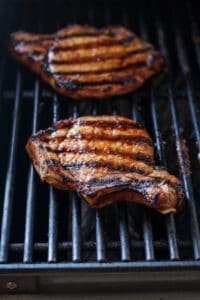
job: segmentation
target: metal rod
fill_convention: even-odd
[[[72,260],[75,262],[79,262],[81,259],[81,217],[81,205],[80,200],[76,194],[74,193],[73,192],[72,199]]]
[[[119,224],[119,231],[121,250],[121,260],[124,261],[129,261],[130,259],[130,247],[129,238],[128,227],[128,223],[127,208],[126,203],[119,203],[118,206]]]
[[[59,242],[57,245],[57,249],[60,251],[71,250],[72,248],[72,242],[68,241],[66,242]],[[47,251],[49,246],[48,243],[46,243],[38,242],[33,244],[33,250],[36,251]],[[24,243],[10,243],[9,247],[11,252],[12,251],[14,252],[19,251],[23,252],[24,248]],[[145,246],[143,241],[139,241],[135,240],[131,242],[130,243],[130,248],[132,249],[136,249],[143,250]],[[162,240],[160,241],[154,241],[154,245],[155,249],[161,249],[165,250],[168,249],[168,242]],[[183,249],[188,249],[192,248],[192,242],[187,240],[178,240],[178,246]],[[82,248],[86,250],[96,250],[96,243],[92,241],[88,241],[83,243]],[[119,241],[115,241],[113,242],[108,242],[106,246],[107,246],[107,249],[115,250],[116,249],[120,249],[121,247],[121,242]]]
[[[76,194],[74,193],[72,193],[72,259],[74,262],[78,262],[81,261],[81,204],[80,200]],[[76,118],[78,117],[78,111],[79,113],[78,105],[76,104],[74,105],[73,106],[73,117]]]
[[[151,261],[155,259],[154,248],[153,241],[152,224],[150,214],[145,211],[144,213],[143,224],[143,236],[144,240],[145,254],[145,258],[147,261]]]
[[[173,22],[175,30],[175,40],[178,58],[178,59],[182,73],[183,78],[185,82],[185,86],[188,102],[189,109],[191,116],[191,120],[193,125],[195,138],[196,142],[197,151],[198,151],[197,155],[198,161],[200,158],[200,137],[199,120],[198,120],[196,112],[197,110],[194,99],[191,81],[191,73],[192,69],[190,67],[190,63],[185,49],[186,49],[182,34],[181,34],[179,26],[176,21],[176,17],[173,15]]]
[[[103,222],[103,210],[101,209],[96,209],[96,251],[97,261],[105,261],[105,243],[104,239]],[[97,108],[97,104],[96,106],[94,102],[93,109],[93,115],[97,115],[98,113]]]
[[[28,178],[26,208],[25,226],[24,247],[23,262],[32,262],[33,248],[34,223],[35,200],[35,172],[33,168],[32,163],[30,163],[29,173],[28,174]],[[33,116],[32,127],[32,131],[33,135],[36,131],[38,126],[38,121],[39,109],[38,104],[39,106],[39,82],[40,81],[36,80],[34,88],[34,99]]]
[[[181,175],[184,186],[185,191],[187,200],[189,205],[190,215],[191,232],[193,244],[194,258],[196,259],[200,259],[200,235],[198,222],[195,205],[191,181],[190,176],[185,168],[184,159],[182,150],[181,139],[177,117],[174,100],[174,96],[171,82],[169,80],[168,87],[168,93],[172,119],[173,128],[176,138],[176,145],[178,157],[179,166],[181,171]],[[165,57],[169,67],[171,73],[171,67],[168,50],[163,32],[162,24],[159,18],[158,26],[160,34],[159,37],[159,44],[162,52],[165,53]],[[177,45],[178,52],[181,51],[179,55],[180,55],[179,59],[185,61],[185,54],[183,49],[179,49],[182,47],[180,33],[177,36],[178,41],[176,41]],[[188,64],[186,64],[183,68],[182,72],[188,73]],[[174,22],[174,26],[173,31],[174,29],[176,33],[176,22]],[[175,15],[173,20],[175,21]]]
[[[121,260],[124,261],[129,261],[130,259],[130,250],[129,239],[128,226],[128,222],[127,207],[126,203],[117,203],[117,207],[119,216],[119,234],[121,246]],[[117,115],[117,108],[115,104],[113,102],[113,115]]]
[[[137,270],[138,272],[146,270],[151,272],[153,277],[153,270],[161,272],[166,271],[177,271],[178,268],[180,268],[182,272],[187,271],[186,276],[191,274],[194,270],[198,271],[200,267],[200,261],[187,260],[177,261],[168,261],[162,260],[160,261],[155,261],[151,262],[147,261],[141,262],[142,261],[126,262],[114,262],[110,263],[104,262],[81,262],[78,264],[71,262],[61,262],[56,264],[42,263],[26,264],[12,263],[3,265],[4,268],[1,268],[1,273],[8,274],[15,271],[15,273],[21,274],[22,272],[25,277],[29,270],[30,275],[30,271],[38,274],[46,271],[44,274],[48,276],[50,271],[55,271],[55,277],[60,274],[61,270],[66,274],[66,272],[71,272],[72,270],[76,270],[80,272],[80,270],[87,271],[91,274],[92,270],[104,272],[107,271],[114,272],[118,271],[118,276],[123,276],[123,271],[130,271],[130,273]],[[97,276],[95,271],[94,276]],[[162,264],[167,263],[164,265]]]
[[[119,235],[121,246],[121,260],[124,261],[129,261],[130,259],[130,247],[129,240],[128,225],[128,221],[127,206],[125,202],[121,203],[117,203],[117,207],[119,218]],[[118,107],[116,104],[116,102],[113,102],[112,105],[112,111],[113,115],[117,115],[118,113]]]
[[[150,92],[150,106],[152,121],[154,132],[154,136],[156,143],[156,148],[159,160],[163,166],[167,167],[166,159],[163,147],[162,140],[162,136],[160,132],[159,124],[158,119],[158,113],[156,109],[156,101],[153,90],[152,86],[151,85]],[[179,259],[179,253],[177,243],[176,229],[174,220],[174,216],[172,214],[165,217],[166,224],[166,228],[168,240],[170,258],[171,260],[175,260]],[[158,11],[154,14],[156,15],[155,20],[158,43],[163,51],[163,55],[164,53],[168,58],[168,54],[166,49],[162,47],[164,39],[165,34],[161,27],[157,17]]]
[[[177,239],[175,223],[174,215],[172,214],[166,215],[166,219],[167,233],[169,249],[170,257],[171,260],[178,260],[180,258],[179,255]]]
[[[168,90],[169,94],[169,99],[172,117],[173,125],[173,130],[175,134],[176,138],[176,145],[178,157],[178,160],[181,171],[182,169],[181,175],[183,182],[185,190],[186,195],[186,199],[188,200],[190,215],[191,231],[193,243],[194,257],[196,259],[200,259],[200,235],[198,221],[196,210],[193,193],[191,180],[187,170],[184,170],[184,156],[182,152],[181,138],[179,130],[178,123],[176,115],[176,110],[175,108],[173,92],[171,87],[170,86]]]
[[[48,262],[56,262],[57,260],[57,205],[56,192],[54,188],[52,187],[50,187],[49,192],[49,218],[48,225],[49,223],[48,234]]]
[[[18,140],[18,135],[20,118],[21,86],[21,74],[17,71],[16,82],[16,86],[14,103],[13,118],[12,117],[13,122],[11,139],[10,148],[9,159],[6,178],[4,194],[3,211],[1,229],[1,233],[0,256],[0,262],[6,262],[8,258],[9,243],[10,237],[10,233],[12,214],[12,208],[14,192],[15,169],[16,167],[16,156]]]
[[[48,262],[56,262],[57,260],[57,207],[56,192],[54,188],[50,186],[49,191],[49,218],[48,222],[49,226],[48,231],[48,245],[49,243],[48,252]],[[56,93],[53,98],[53,123],[55,123],[59,118],[59,106],[58,101]]]
[[[151,218],[147,210],[145,209],[144,213],[143,222],[143,234],[145,249],[145,256],[146,260],[154,260],[155,258],[154,250],[153,239],[152,227]],[[148,36],[146,29],[146,28],[144,25],[144,21],[142,17],[143,16],[140,16],[139,21],[139,28],[140,32],[145,40],[147,40]],[[132,113],[136,120],[137,120],[137,110],[136,103],[134,100],[133,104]]]
[[[148,212],[147,212],[145,208],[144,212],[143,223],[143,234],[145,250],[145,256],[146,260],[154,260],[154,253],[153,238],[152,227],[151,223],[151,219]],[[135,99],[132,100],[134,100],[132,104],[132,114],[133,118],[137,121],[138,117],[137,109],[137,105]]]
[[[97,261],[101,262],[105,261],[105,245],[103,229],[103,210],[101,209],[97,209],[96,212],[96,251]]]
[[[156,110],[156,103],[152,87],[151,89],[150,106],[153,126],[154,130],[154,137],[155,137],[157,153],[160,161],[162,165],[167,166],[166,164],[166,160],[163,149],[162,138],[158,122],[158,114]],[[166,216],[166,226],[168,241],[169,245],[170,259],[172,260],[179,259],[179,254],[177,244],[176,230],[175,226],[174,217],[172,214],[168,216]]]

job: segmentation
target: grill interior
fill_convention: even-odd
[[[57,3],[41,1],[1,1],[0,20],[0,28],[3,45],[0,50],[0,134],[1,138],[0,173],[0,212],[1,222],[0,269],[25,267],[28,262],[31,269],[35,266],[52,268],[57,267],[85,268],[94,265],[99,268],[106,265],[114,267],[140,266],[144,268],[148,266],[183,266],[188,265],[199,266],[200,252],[200,237],[198,220],[200,216],[200,181],[199,170],[200,148],[200,133],[199,129],[200,99],[199,77],[200,65],[200,40],[198,19],[195,14],[199,11],[191,1],[183,2],[181,7],[174,3],[173,7],[151,1],[135,3],[131,1],[57,1]],[[48,127],[57,120],[75,116],[117,114],[136,119],[143,124],[154,140],[157,164],[166,166],[170,172],[180,177],[183,182],[187,199],[186,208],[178,215],[162,216],[150,209],[131,203],[122,202],[100,210],[91,209],[73,193],[56,190],[41,182],[35,173],[25,152],[24,146],[31,132]],[[160,49],[166,60],[167,70],[147,83],[139,90],[131,94],[103,101],[88,100],[76,101],[56,94],[27,69],[11,59],[6,50],[9,32],[24,30],[34,32],[52,32],[69,23],[89,24],[101,27],[111,24],[123,24]]]

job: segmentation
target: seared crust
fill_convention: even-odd
[[[11,53],[16,59],[25,64],[35,72],[41,76],[43,80],[49,83],[55,90],[64,95],[69,96],[75,99],[90,98],[96,98],[103,99],[111,96],[124,94],[135,90],[144,84],[147,79],[161,71],[163,67],[164,63],[163,59],[159,51],[155,50],[152,45],[143,41],[130,31],[121,26],[110,26],[102,30],[87,26],[72,25],[65,28],[53,34],[44,35],[21,32],[17,32],[11,35],[11,40],[9,48]]]
[[[123,199],[139,203],[150,206],[164,214],[171,213],[175,213],[183,205],[184,194],[182,185],[178,178],[170,174],[162,168],[155,166],[154,159],[153,143],[147,132],[135,121],[119,116],[89,116],[76,119],[72,118],[58,122],[50,128],[41,131],[30,137],[26,145],[26,149],[40,178],[55,187],[60,189],[76,191],[80,196],[86,200],[91,207],[102,207]]]

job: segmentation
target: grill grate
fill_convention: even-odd
[[[22,2],[20,9],[15,1],[8,4],[1,2],[5,15],[12,16],[5,21],[2,34],[6,38],[10,32],[21,29],[33,31],[53,31],[66,24],[74,22],[87,23],[99,26],[120,23],[128,26],[144,38],[155,44],[161,50],[167,61],[168,71],[163,78],[159,76],[148,83],[140,90],[130,95],[114,98],[104,102],[92,100],[77,102],[57,95],[30,72],[7,57],[6,49],[2,49],[0,65],[0,133],[4,142],[0,162],[1,173],[0,178],[0,213],[1,219],[0,270],[39,269],[72,268],[76,269],[99,268],[136,268],[171,267],[200,267],[200,237],[198,220],[200,216],[200,206],[198,202],[200,191],[199,165],[200,153],[199,107],[200,93],[198,82],[200,67],[199,56],[200,58],[199,26],[195,13],[195,6],[190,3],[183,4],[182,9],[175,4],[172,9],[166,5],[156,6],[149,2],[146,7],[142,2],[133,6],[127,1],[97,1],[93,3],[86,1],[58,1],[59,5],[55,7],[52,2],[48,4],[48,11],[45,5],[36,1]],[[161,216],[147,208],[131,203],[119,203],[103,209],[91,209],[73,193],[58,191],[40,182],[31,165],[24,150],[24,146],[30,133],[49,126],[61,118],[74,117],[91,114],[97,115],[111,113],[131,117],[143,123],[154,139],[157,159],[157,163],[166,166],[169,170],[182,178],[187,199],[187,206],[180,215]],[[52,23],[56,16],[58,24]]]

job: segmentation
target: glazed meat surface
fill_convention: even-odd
[[[86,200],[91,207],[103,207],[117,201],[123,200],[127,200],[143,204],[151,207],[164,214],[171,213],[175,213],[182,205],[184,197],[183,189],[180,180],[169,173],[161,167],[156,167],[154,161],[154,153],[152,140],[143,127],[135,121],[124,117],[116,116],[89,116],[75,119],[73,118],[61,121],[49,128],[38,132],[30,137],[26,145],[26,149],[40,178],[56,188],[76,191],[82,198]]]
[[[142,86],[147,79],[161,71],[163,67],[164,63],[163,59],[159,51],[155,50],[151,44],[143,41],[130,31],[121,26],[110,26],[101,30],[87,26],[73,25],[60,30],[53,34],[34,34],[23,32],[17,32],[11,35],[9,50],[16,59],[25,64],[31,69],[38,74],[59,93],[76,99],[89,98],[96,98],[103,99],[111,96],[124,94],[133,91]]]

